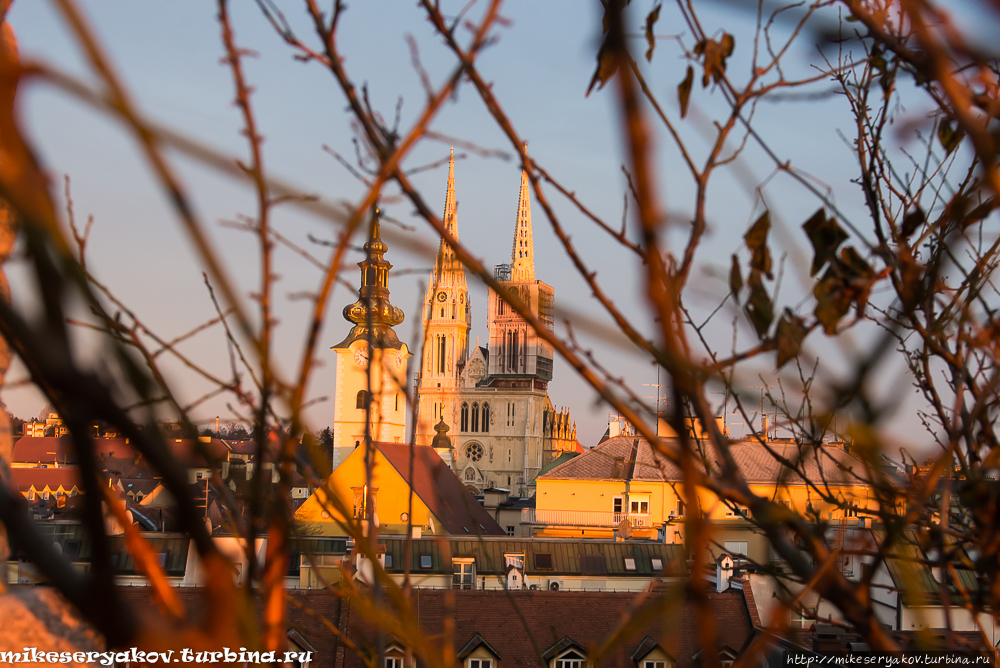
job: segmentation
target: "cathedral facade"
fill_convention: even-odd
[[[541,468],[565,452],[578,450],[575,432],[568,410],[556,410],[546,393],[553,374],[553,349],[491,286],[487,306],[488,346],[470,345],[472,315],[465,270],[446,240],[442,237],[423,304],[423,354],[416,382],[419,404],[416,443],[431,445],[436,432],[448,431],[452,447],[438,450],[470,491],[479,492],[490,487],[501,487],[525,496]],[[508,295],[516,296],[550,331],[553,324],[554,288],[535,278],[529,183],[527,174],[522,172],[510,263],[496,265],[493,275]],[[450,161],[443,217],[445,228],[456,241],[459,237],[455,188],[454,157]]]

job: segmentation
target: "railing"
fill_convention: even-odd
[[[532,524],[564,526],[617,527],[626,517],[630,522],[631,526],[648,528],[652,526],[650,515],[624,512],[598,511],[570,511],[522,508],[521,522],[525,524]]]

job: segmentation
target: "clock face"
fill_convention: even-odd
[[[359,366],[366,367],[369,362],[369,351],[367,347],[363,346],[354,353],[354,357],[355,361]]]
[[[446,301],[447,297],[447,293],[443,291],[442,291],[437,294],[437,299],[442,302]]]

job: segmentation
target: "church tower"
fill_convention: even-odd
[[[442,421],[455,426],[458,415],[456,391],[461,371],[467,360],[471,315],[465,269],[446,240],[442,237],[424,300],[422,319],[424,336],[423,355],[419,386],[420,402],[417,431],[419,444],[429,444],[434,434],[435,425]],[[443,216],[444,227],[451,236],[458,240],[457,207],[455,190],[454,153],[452,148]]]
[[[366,258],[358,264],[361,270],[361,284],[358,300],[344,308],[343,316],[354,325],[345,339],[332,348],[337,354],[336,399],[334,422],[333,467],[337,466],[356,448],[364,444],[366,440],[389,442],[406,442],[406,392],[407,360],[411,355],[405,343],[400,342],[393,328],[404,321],[403,311],[390,303],[387,282],[388,273],[392,266],[383,256],[388,248],[380,237],[380,212],[377,207],[373,210],[369,238],[364,247]]]
[[[488,327],[490,336],[489,375],[530,377],[543,383],[552,380],[553,350],[491,287],[489,291]],[[551,330],[553,326],[552,313],[554,302],[554,291],[552,287],[535,279],[534,254],[530,202],[530,182],[527,172],[522,170],[520,193],[515,223],[514,238],[510,264],[496,265],[493,275],[509,293],[517,297]]]

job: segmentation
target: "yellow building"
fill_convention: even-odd
[[[344,317],[354,325],[345,339],[331,348],[337,353],[336,395],[334,428],[333,467],[337,466],[368,439],[387,442],[405,442],[407,409],[406,395],[407,361],[411,355],[405,343],[400,342],[393,328],[404,321],[403,311],[390,303],[387,282],[388,273],[392,265],[383,258],[388,248],[380,237],[380,211],[376,208],[373,212],[370,237],[364,247],[366,258],[358,264],[361,269],[361,286],[358,300],[344,308]]]
[[[537,477],[536,509],[525,509],[522,520],[531,526],[533,536],[606,538],[611,536],[660,538],[670,542],[683,542],[684,518],[690,511],[683,502],[683,476],[679,468],[654,451],[646,440],[632,435],[609,438],[590,450]],[[730,450],[753,492],[805,513],[810,507],[820,518],[857,525],[865,516],[858,511],[877,507],[869,487],[858,482],[847,470],[863,471],[863,464],[839,446],[822,446],[819,452],[802,462],[806,475],[818,486],[828,485],[830,492],[847,506],[843,507],[823,501],[814,489],[784,467],[756,439],[731,443]],[[728,551],[764,563],[771,559],[768,542],[746,516],[746,511],[723,502],[706,490],[698,489],[699,512],[714,522],[713,539]],[[789,460],[799,459],[794,443],[771,441],[768,447]]]
[[[403,443],[374,442],[371,449],[372,473],[369,481],[366,470],[365,446],[354,450],[334,471],[324,484],[296,511],[295,518],[303,534],[315,536],[346,536],[345,522],[352,519],[365,520],[369,511],[381,534],[406,535],[409,519],[410,488],[413,490],[412,525],[420,534],[469,536],[506,534],[476,499],[467,492],[449,468],[431,446],[412,447],[413,458],[411,475],[410,446]]]

